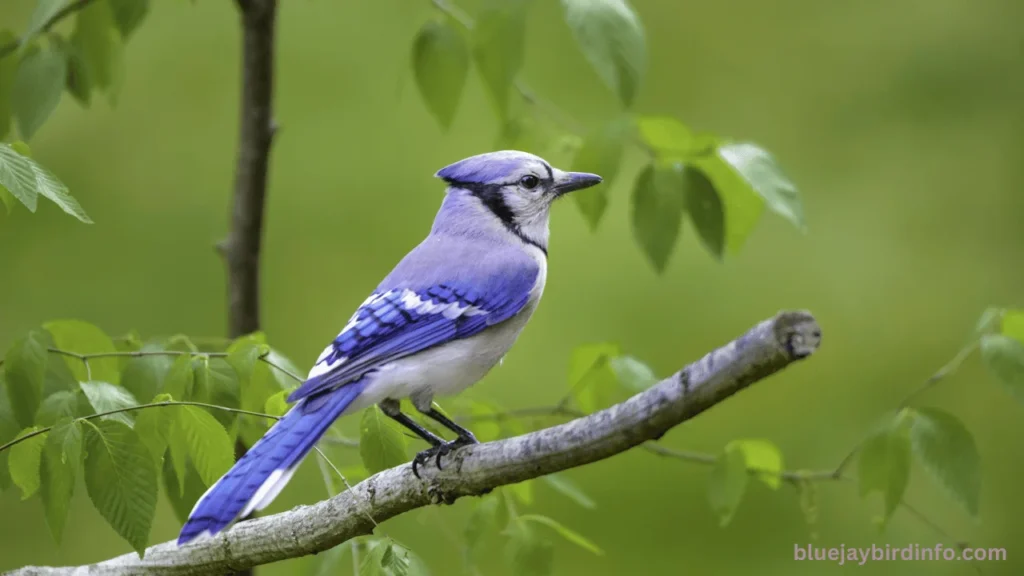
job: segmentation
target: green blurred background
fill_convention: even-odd
[[[820,354],[745,392],[664,437],[669,446],[717,452],[732,438],[767,438],[782,447],[787,468],[831,468],[874,422],[958,350],[986,305],[1022,303],[1024,181],[1024,5],[1016,0],[696,2],[634,0],[647,32],[652,65],[635,108],[640,112],[675,115],[697,129],[755,141],[771,150],[803,193],[810,231],[803,236],[779,218],[766,215],[739,255],[716,264],[686,227],[664,277],[653,273],[629,230],[629,191],[642,159],[631,156],[613,186],[610,211],[597,233],[590,233],[571,201],[556,205],[546,300],[503,365],[468,393],[512,408],[553,403],[564,391],[569,353],[578,344],[613,340],[666,375],[783,307],[813,310],[826,335]],[[85,111],[68,96],[32,143],[34,156],[66,182],[97,224],[84,226],[45,203],[36,216],[20,209],[0,222],[0,348],[46,320],[73,317],[93,322],[111,333],[222,335],[225,328],[224,271],[212,245],[224,236],[236,149],[239,54],[238,19],[232,1],[160,2],[127,45],[127,75],[116,110],[99,98]],[[499,130],[477,78],[471,75],[451,132],[443,133],[420,100],[409,69],[410,41],[433,11],[428,0],[290,1],[279,10],[277,118],[282,128],[273,150],[263,272],[263,322],[271,342],[305,368],[391,266],[425,234],[444,191],[432,172],[456,159],[492,149]],[[602,558],[558,541],[556,574],[972,574],[970,566],[952,562],[878,562],[859,567],[793,560],[794,546],[953,545],[955,539],[1008,549],[1008,562],[982,564],[985,575],[1024,572],[1024,500],[1019,491],[1024,467],[1023,412],[973,358],[953,377],[921,400],[961,416],[980,444],[984,477],[980,522],[972,521],[915,466],[907,499],[952,534],[948,539],[901,509],[883,534],[872,526],[879,503],[862,504],[853,485],[821,484],[819,523],[809,529],[792,490],[753,485],[730,526],[720,528],[706,501],[707,469],[637,451],[567,473],[598,502],[597,510],[584,510],[540,484],[535,508],[584,533],[607,552]],[[60,548],[52,542],[38,498],[22,503],[14,489],[0,494],[0,567],[93,562],[131,550],[95,512],[80,484]],[[524,77],[540,93],[591,127],[617,111],[616,104],[577,49],[555,0],[535,1],[530,14]],[[450,536],[461,534],[470,502],[415,512],[385,524],[385,530],[424,557],[435,574],[459,574],[462,556]],[[317,469],[309,462],[269,511],[279,511],[326,497]],[[23,30],[34,2],[17,0],[0,4],[0,27]],[[170,540],[181,526],[162,500],[150,541]],[[504,574],[501,540],[489,537],[483,574]],[[260,568],[260,574],[292,574],[305,560]]]

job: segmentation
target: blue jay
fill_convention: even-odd
[[[472,433],[432,407],[433,397],[456,394],[478,381],[505,356],[538,304],[545,286],[550,204],[566,193],[596,185],[603,180],[598,175],[558,170],[536,155],[517,151],[500,151],[466,158],[435,173],[447,183],[447,192],[427,238],[405,256],[356,311],[337,337],[326,347],[304,381],[287,399],[295,404],[241,459],[198,500],[178,538],[179,546],[205,534],[218,533],[236,520],[268,505],[282,490],[305,456],[338,417],[376,404],[385,413],[431,445],[413,459],[414,474],[433,457],[440,469],[441,457],[458,447],[478,442]],[[400,411],[400,399],[409,397],[415,409],[458,435],[448,443]]]

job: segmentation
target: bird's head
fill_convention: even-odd
[[[513,232],[546,249],[548,233],[548,216],[551,203],[570,192],[594,186],[602,181],[601,177],[594,174],[564,171],[553,167],[542,158],[526,152],[506,150],[472,156],[450,165],[438,171],[435,175],[447,182],[450,190],[461,190],[479,202]]]

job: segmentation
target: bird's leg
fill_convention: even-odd
[[[444,440],[431,432],[400,411],[400,405],[399,401],[391,399],[386,399],[379,403],[380,408],[384,414],[398,422],[413,432],[434,447],[444,444]]]
[[[436,445],[419,453],[414,460],[414,473],[417,466],[424,464],[433,456],[437,466],[441,470],[441,458],[453,450],[462,446],[479,443],[472,432],[454,422],[432,406],[432,396],[420,395],[414,395],[411,399],[414,407],[424,415],[436,421],[458,435],[455,440]]]

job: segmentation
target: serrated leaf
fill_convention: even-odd
[[[910,423],[910,436],[914,454],[929,473],[947,492],[953,499],[963,506],[973,517],[978,515],[981,479],[980,457],[972,435],[957,417],[947,412],[934,408],[917,408],[909,411]]]
[[[283,416],[290,408],[289,404],[286,401],[287,396],[291,393],[287,390],[283,390],[269,397],[265,404],[264,413],[274,416]]]
[[[617,175],[630,129],[629,119],[617,118],[593,131],[585,138],[573,161],[572,171],[595,173],[601,175],[606,185],[577,191],[572,194],[578,207],[592,231],[596,229],[608,205],[609,186]]]
[[[85,223],[92,223],[92,221],[74,198],[70,195],[66,186],[49,171],[17,150],[16,143],[9,145],[0,143],[0,183],[33,212],[36,208],[37,196],[41,195],[57,204],[65,212]]]
[[[469,49],[461,32],[454,27],[450,17],[442,20],[432,20],[425,23],[418,33],[413,43],[412,62],[414,75],[418,89],[428,108],[441,126],[447,130],[451,124],[465,83],[469,68]]]
[[[176,408],[160,408],[165,409],[177,410],[177,414],[173,421],[171,431],[171,446],[179,442],[185,447],[188,455],[204,483],[209,487],[229,470],[234,462],[233,444],[224,428],[214,417],[204,410],[195,406],[180,406]]]
[[[610,360],[620,355],[619,346],[609,343],[580,345],[571,353],[568,378],[569,388],[579,409],[586,413],[590,413],[602,409],[610,403],[618,388],[617,377],[610,365]]]
[[[696,230],[703,245],[713,256],[720,260],[724,257],[726,238],[724,206],[712,183],[700,169],[693,165],[684,166],[682,181],[686,200],[686,208],[690,221]]]
[[[183,523],[187,521],[189,515],[195,504],[207,489],[207,488],[190,462],[186,468],[183,484],[179,484],[173,467],[172,458],[164,458],[162,473],[165,489],[165,493],[179,522]]]
[[[132,33],[133,33],[145,18],[149,10],[150,4],[150,0],[107,0],[111,8],[116,26],[122,38],[126,41]]]
[[[39,474],[42,450],[46,440],[46,434],[39,434],[12,446],[9,450],[8,465],[10,476],[14,484],[19,487],[22,493],[22,500],[28,499],[38,491],[40,484],[40,478]],[[21,431],[15,438],[22,438],[40,429],[32,426]]]
[[[873,492],[880,492],[884,498],[885,512],[882,520],[886,522],[899,505],[909,481],[910,469],[910,439],[906,428],[902,423],[902,415],[898,415],[895,419],[870,436],[863,444],[858,459],[858,479],[860,495],[863,497]]]
[[[542,477],[542,480],[560,493],[579,505],[587,509],[596,509],[596,503],[587,495],[583,491],[578,485],[563,474],[554,473]]]
[[[712,508],[719,517],[719,523],[723,528],[731,521],[745,493],[748,483],[748,471],[744,451],[727,446],[718,459],[709,476],[708,498]]]
[[[75,25],[70,41],[80,54],[89,83],[94,87],[107,93],[111,104],[116,103],[116,95],[123,76],[123,48],[121,35],[116,24],[113,10],[108,2],[95,2],[78,12]]]
[[[35,416],[35,423],[40,426],[51,426],[65,418],[73,418],[79,415],[80,399],[79,395],[74,392],[65,390],[61,390],[54,393],[43,400]]]
[[[245,336],[234,341],[227,351],[227,361],[235,371],[238,377],[242,408],[251,411],[258,411],[262,410],[268,397],[276,392],[268,366],[258,359],[270,352],[269,347],[259,337]]]
[[[35,329],[14,342],[5,357],[4,367],[6,386],[6,392],[14,417],[22,429],[32,425],[36,414],[40,406],[48,356],[47,348],[48,340],[41,330]]]
[[[86,421],[85,433],[87,453],[85,464],[85,482],[89,496],[97,510],[122,538],[128,541],[141,557],[146,547],[155,511],[157,496],[157,478],[152,456],[134,431],[121,422],[109,420]]]
[[[222,358],[211,358],[210,365],[210,379],[209,383],[211,404],[232,408],[241,408],[238,376],[232,367]],[[236,414],[226,411],[217,411],[214,415],[224,426],[230,430],[236,420]]]
[[[535,514],[526,514],[518,517],[518,521],[523,522],[533,522],[541,524],[553,529],[567,541],[576,545],[596,555],[603,555],[604,553],[598,546],[578,533],[568,528],[549,517]]]
[[[6,394],[0,394],[0,445],[5,444],[15,438],[20,433],[20,428],[16,421]],[[8,489],[11,485],[11,479],[9,470],[8,459],[10,450],[0,451],[0,492]],[[0,389],[6,386],[4,373],[0,369]]]
[[[138,399],[146,399],[155,397],[164,387],[165,380],[174,361],[171,357],[165,356],[149,355],[130,358],[122,369],[120,382],[122,386]],[[163,346],[158,343],[146,343],[139,351],[144,352],[155,352],[163,350]]]
[[[56,347],[65,350],[81,354],[93,354],[116,353],[116,348],[110,338],[98,327],[80,320],[64,320],[45,323],[43,327],[52,335]],[[90,359],[87,366],[77,358],[68,356],[64,359],[77,380],[81,382],[91,380],[108,382],[115,385],[120,383],[120,366],[116,357],[103,357]]]
[[[42,464],[40,469],[41,493],[47,523],[56,542],[60,544],[65,523],[73,494],[78,468],[82,460],[82,432],[78,423],[70,419],[64,419],[48,433],[42,452]]]
[[[803,207],[796,187],[782,172],[772,155],[762,148],[752,143],[738,143],[719,146],[717,153],[744,181],[755,192],[764,199],[769,209],[784,217],[802,231],[806,231]]]
[[[169,406],[142,409],[138,411],[134,428],[140,439],[148,448],[158,466],[164,455],[168,446],[171,433],[171,428],[177,414],[175,412],[176,408]],[[152,403],[158,403],[172,401],[172,397],[167,394],[160,394],[153,398]]]
[[[781,452],[772,442],[760,439],[744,439],[730,441],[726,447],[726,451],[740,451],[744,457],[744,463],[748,473],[752,473],[769,487],[777,490],[781,484],[781,475],[783,464]]]
[[[18,67],[17,54],[13,52],[5,57],[0,57],[0,139],[4,138],[9,134],[12,124],[12,106],[11,97]],[[8,30],[0,30],[0,46],[7,45],[16,40],[15,34]],[[0,198],[6,192],[0,186]],[[11,205],[7,205],[8,211]]]
[[[565,19],[584,55],[607,86],[615,92],[626,108],[632,105],[646,70],[647,56],[643,26],[627,0],[563,0]]]
[[[22,44],[24,44],[41,32],[50,20],[62,9],[66,6],[69,0],[37,0],[36,4],[22,39]]]
[[[27,140],[31,139],[56,108],[59,103],[64,88],[66,72],[66,61],[63,53],[51,46],[46,49],[35,49],[28,51],[22,59],[15,76],[11,98],[13,112],[18,124],[21,135]],[[5,187],[17,194],[10,186],[4,183]]]
[[[688,127],[675,118],[666,116],[654,116],[652,117],[640,117],[636,119],[637,130],[642,141],[660,157],[672,160],[682,160],[694,150],[694,135]]]
[[[361,459],[364,465],[371,474],[408,462],[405,436],[392,424],[391,420],[378,407],[374,406],[364,410],[361,421],[359,446]]]
[[[524,57],[525,29],[525,17],[529,0],[482,0],[473,33],[473,56],[481,78],[496,108],[500,119],[507,122],[509,118],[509,97],[515,78],[522,66]]]
[[[86,397],[97,414],[131,407],[138,406],[137,400],[125,389],[107,382],[93,381],[80,382],[80,386]],[[111,420],[120,422],[131,428],[134,423],[134,416],[127,412],[120,412],[100,417],[104,420]]]
[[[656,166],[650,163],[641,172],[635,182],[632,198],[632,220],[634,236],[658,274],[664,272],[669,258],[674,248],[681,229],[685,198],[683,187],[681,170],[676,166]]]
[[[547,576],[553,573],[553,559],[554,547],[550,542],[542,538],[527,526],[527,522],[517,521],[511,521],[506,532],[510,537],[505,549],[506,561],[512,568],[511,572],[517,576]]]
[[[1024,345],[1024,310],[1020,309],[1009,309],[1002,314],[1001,329],[1002,334],[1012,338]]]
[[[631,356],[616,356],[609,360],[610,366],[616,377],[619,383],[629,391],[634,393],[645,391],[660,381],[650,367],[639,360]]]
[[[981,340],[981,350],[983,361],[987,368],[1019,401],[1024,402],[1024,344],[1012,337],[1001,334],[985,334]]]

